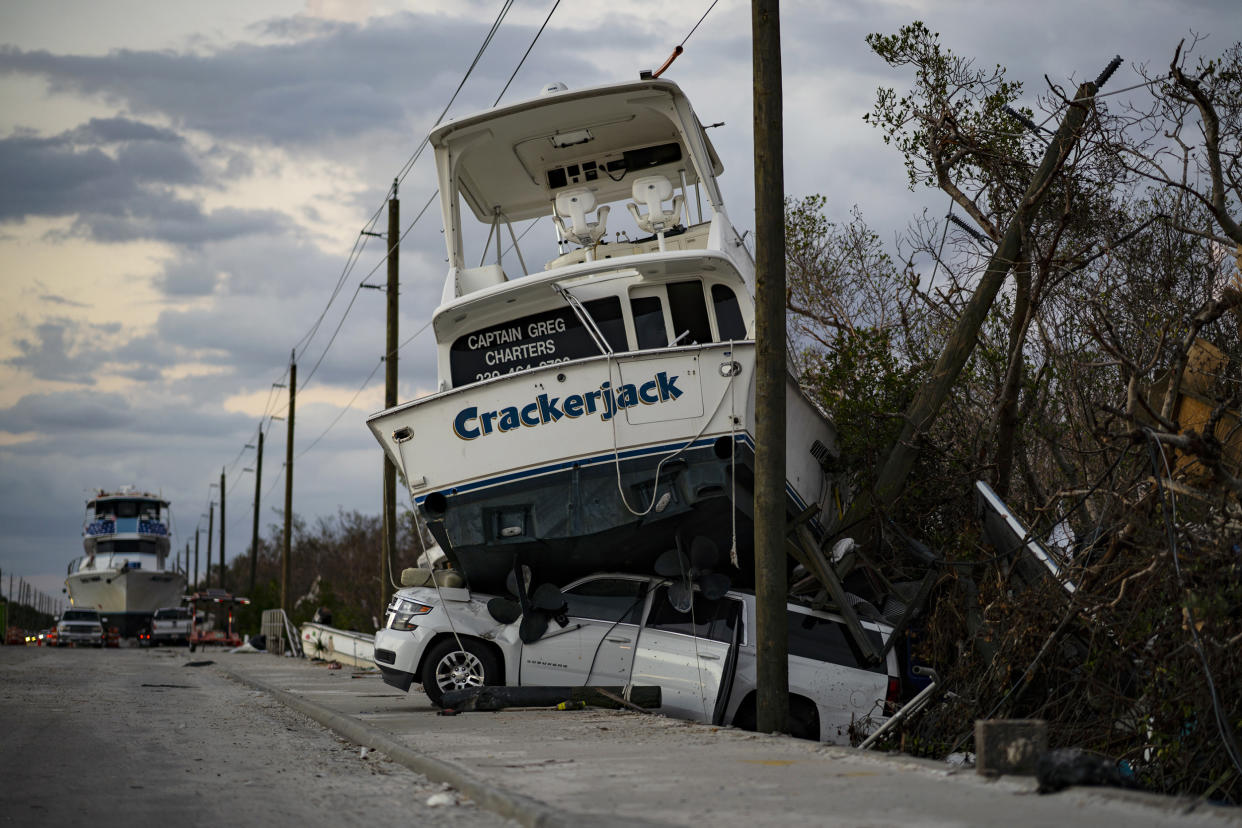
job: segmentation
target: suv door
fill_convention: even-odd
[[[740,622],[742,602],[727,596],[712,602],[696,592],[691,613],[679,613],[667,598],[668,585],[662,585],[653,592],[651,608],[639,638],[631,680],[635,685],[659,685],[662,689],[661,711],[673,716],[707,722],[712,722],[719,691],[735,629]]]
[[[569,625],[563,629],[553,622],[544,638],[521,648],[519,684],[529,686],[625,685],[629,680],[648,583],[646,579],[612,576],[587,579],[564,589]]]
[[[790,691],[814,700],[819,708],[821,740],[848,744],[850,724],[868,717],[880,719],[884,716],[882,704],[886,696],[889,676],[886,662],[871,666],[867,665],[845,628],[843,621],[805,608],[790,606],[787,611]],[[863,622],[866,633],[878,651],[883,649],[882,635],[870,622]]]

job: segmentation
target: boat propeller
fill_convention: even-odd
[[[684,549],[684,545],[678,536],[676,548],[668,550],[656,559],[654,567],[657,574],[665,577],[677,579],[668,588],[668,597],[673,607],[680,612],[689,612],[692,608],[694,587],[698,588],[703,597],[709,600],[718,600],[726,594],[732,583],[728,575],[713,571],[719,561],[719,551],[715,542],[704,536],[697,536],[692,539],[688,552]]]
[[[509,573],[507,581],[508,590],[515,598],[498,597],[488,600],[487,607],[490,615],[497,621],[504,624],[512,624],[520,618],[519,637],[523,643],[529,644],[541,639],[554,619],[561,628],[568,624],[567,606],[563,593],[555,585],[548,583],[538,585],[532,589],[532,575],[529,567],[522,564]],[[517,577],[520,569],[521,577]]]

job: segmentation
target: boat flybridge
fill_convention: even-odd
[[[659,78],[572,90],[554,83],[536,98],[445,123],[432,132],[449,266],[441,303],[433,315],[439,391],[371,416],[368,425],[402,475],[414,502],[450,562],[475,590],[500,591],[516,565],[528,565],[536,579],[561,584],[578,575],[600,570],[650,572],[663,551],[694,548],[697,567],[729,571],[736,582],[753,582],[752,501],[755,404],[753,261],[727,215],[717,179],[724,168],[689,102],[676,83]],[[835,429],[788,379],[787,497],[791,514],[818,503],[824,515],[836,515]],[[512,224],[549,217],[558,241],[555,256],[538,270],[524,254]],[[482,251],[467,259],[467,238],[482,240]]]
[[[125,637],[134,635],[147,624],[156,609],[179,604],[186,585],[186,578],[176,570],[165,568],[170,550],[170,537],[167,520],[171,504],[159,496],[125,487],[115,492],[100,491],[87,501],[83,530],[84,555],[69,562],[65,584],[73,607],[97,609],[108,618],[107,627],[117,626]]]

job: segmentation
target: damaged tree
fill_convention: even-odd
[[[913,68],[917,80],[906,96],[882,89],[870,119],[903,154],[912,184],[938,188],[972,224],[917,220],[903,242],[909,247],[900,270],[882,256],[825,254],[831,242],[867,238],[859,213],[843,228],[822,219],[822,200],[790,202],[790,332],[802,348],[803,380],[837,421],[860,496],[837,530],[868,541],[835,566],[851,589],[928,577],[934,584],[927,617],[915,626],[914,653],[940,670],[947,696],[902,723],[901,744],[918,754],[943,755],[969,739],[975,718],[1010,716],[1048,719],[1051,747],[1082,747],[1108,757],[1145,788],[1240,800],[1242,771],[1236,747],[1242,714],[1242,670],[1234,654],[1242,640],[1242,431],[1242,346],[1238,334],[1242,289],[1234,262],[1241,209],[1238,141],[1242,86],[1238,46],[1190,71],[1180,47],[1167,76],[1149,79],[1147,105],[1108,106],[1092,99],[1104,76],[1068,96],[1053,88],[1044,103],[1061,128],[1051,137],[1031,111],[1014,110],[1019,91],[1000,70],[981,71],[942,48],[927,27],[917,23],[890,37],[871,36],[870,45],[888,63]],[[983,480],[1027,525],[1022,542],[998,546],[981,533],[972,490]],[[888,296],[883,316],[849,296],[815,304],[816,286]],[[1032,544],[1056,564],[1057,577],[1033,578],[1025,562]],[[910,536],[920,537],[944,556],[934,561]],[[915,270],[915,256],[933,261],[931,274]]]

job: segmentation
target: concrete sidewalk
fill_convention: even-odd
[[[379,750],[436,781],[448,782],[481,805],[527,825],[581,825],[844,826],[1099,826],[1242,825],[1242,811],[1152,795],[1111,789],[1077,788],[1050,795],[1038,795],[1034,779],[1013,777],[991,780],[937,763],[626,712],[526,710],[439,716],[419,688],[403,695],[373,675],[354,678],[349,668],[334,670],[299,659],[209,652],[203,655],[238,680],[268,692],[353,741]]]

